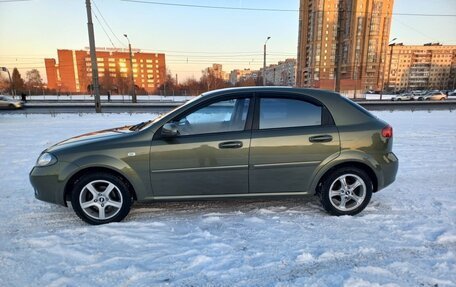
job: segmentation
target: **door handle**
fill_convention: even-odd
[[[323,142],[329,142],[333,140],[333,137],[330,135],[319,135],[317,136],[313,136],[309,138],[309,141],[312,142],[322,143]]]
[[[241,148],[243,145],[244,144],[240,141],[229,141],[227,142],[223,142],[218,145],[220,149],[225,149],[229,148],[232,149]]]

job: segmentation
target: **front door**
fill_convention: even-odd
[[[170,121],[176,125],[180,135],[170,138],[154,137],[151,148],[150,165],[152,190],[155,197],[181,196],[186,197],[202,195],[206,196],[228,194],[243,194],[248,193],[248,162],[251,131],[246,125],[249,113],[249,107],[252,101],[250,96],[246,95],[241,96],[237,95],[228,98],[224,98],[204,104],[191,111],[185,112]]]
[[[326,109],[316,101],[299,97],[294,97],[285,93],[262,94],[257,101],[259,108],[257,112],[252,135],[250,155],[250,193],[305,192],[318,165],[326,159],[333,158],[339,154],[340,148],[340,143],[338,131]]]

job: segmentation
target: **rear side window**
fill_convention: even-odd
[[[292,127],[317,126],[322,124],[322,107],[302,100],[283,98],[260,98],[260,106],[259,129],[283,128]]]

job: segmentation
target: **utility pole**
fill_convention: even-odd
[[[266,45],[268,41],[268,40],[272,37],[268,36],[264,44],[264,53],[263,70],[263,86],[266,86]]]
[[[132,51],[130,42],[128,37],[127,34],[124,34],[124,37],[127,38],[129,47],[130,66],[131,77],[132,93],[132,101],[133,103],[137,103],[137,99],[136,95],[134,79],[133,65],[132,56]]]
[[[340,92],[341,88],[341,70],[342,64],[343,48],[343,44],[345,25],[345,2],[344,0],[340,0],[339,2],[338,13],[338,18],[337,41],[336,60],[335,71],[335,75],[336,79],[335,86],[335,90],[336,92]]]
[[[94,93],[95,107],[96,113],[101,113],[100,94],[98,76],[98,71],[95,47],[95,41],[91,9],[91,4],[90,0],[86,0],[87,15],[88,21],[87,26],[88,24],[89,43],[91,60],[92,72],[92,89]]]

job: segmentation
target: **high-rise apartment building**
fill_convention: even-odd
[[[405,45],[401,44],[393,44],[389,46],[386,58],[385,73],[385,88],[396,91],[404,90],[425,89],[456,89],[456,45],[442,45],[438,43],[430,43],[422,45]]]
[[[61,92],[67,92],[86,93],[92,81],[92,75],[91,60],[89,50],[58,50],[58,63],[53,59],[45,59],[45,64],[48,83],[48,88],[57,90]],[[109,89],[114,88],[120,90],[127,91],[130,84],[130,70],[129,53],[127,49],[97,49],[96,52],[100,85],[110,86],[105,88]],[[133,50],[133,71],[135,84],[138,88],[142,88],[149,93],[154,93],[165,80],[166,76],[165,55],[160,53],[144,53],[139,50]]]
[[[381,88],[383,79],[385,58],[388,45],[393,5],[394,0],[300,0],[300,7],[297,79],[297,86],[304,87],[315,87],[329,89],[335,89],[335,71],[338,48],[338,27],[341,26],[342,40],[340,44],[341,54],[341,91],[372,89],[376,90]],[[344,12],[339,15],[339,5],[342,5]]]

